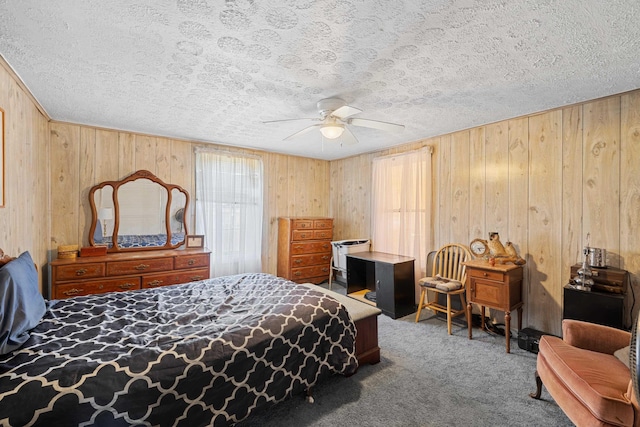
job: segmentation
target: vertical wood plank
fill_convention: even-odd
[[[451,243],[452,206],[452,184],[451,180],[452,172],[452,160],[451,135],[447,135],[439,138],[440,155],[439,158],[439,170],[435,178],[437,182],[438,193],[440,196],[438,200],[438,206],[439,216],[437,238],[437,249],[446,244]]]
[[[584,193],[583,214],[585,231],[591,234],[591,242],[590,246],[607,249],[609,266],[620,266],[619,252],[620,246],[619,222],[620,214],[619,202],[620,164],[619,142],[620,138],[620,97],[615,97],[584,104]]]
[[[112,178],[112,180],[118,179],[122,179],[130,175],[136,171],[135,164],[135,135],[130,133],[123,132],[119,132],[118,137],[118,167],[117,178]]]
[[[506,121],[486,126],[485,142],[486,168],[486,212],[487,232],[498,232],[503,240],[508,229],[509,199],[508,172],[508,130]]]
[[[79,126],[59,123],[54,123],[51,127],[51,146],[56,155],[51,157],[51,175],[52,213],[51,217],[52,231],[51,240],[54,248],[60,245],[73,244],[78,244],[77,238],[78,234],[77,225],[79,221],[79,187],[80,130]]]
[[[470,228],[470,190],[469,186],[470,180],[470,135],[469,131],[464,131],[453,134],[451,140],[451,167],[452,171],[451,178],[451,191],[452,203],[451,207],[452,211],[450,241],[466,245],[471,241],[469,232]]]
[[[78,226],[78,241],[81,245],[85,246],[89,244],[89,230],[92,219],[92,214],[89,199],[89,193],[91,188],[96,182],[95,178],[96,158],[96,132],[94,128],[84,126],[80,128],[80,158],[83,159],[80,163],[79,179],[78,183],[79,185],[78,192],[79,190],[80,212]]]
[[[572,265],[583,260],[582,249],[586,242],[582,226],[583,186],[583,153],[582,106],[573,106],[562,110],[563,119],[562,126],[563,138],[562,149],[563,147],[562,162],[563,173],[562,180],[562,203],[563,215],[561,261],[561,283],[568,283],[571,278],[570,270]]]
[[[529,156],[528,118],[521,118],[508,121],[508,192],[509,196],[508,205],[508,227],[504,242],[511,242],[521,257],[528,259],[528,246],[527,242],[528,224],[528,212]],[[525,304],[523,312],[523,324],[528,315],[527,310],[527,299],[529,286],[527,266],[525,263],[523,275],[523,300]]]
[[[118,151],[118,132],[101,129],[97,129],[95,132],[95,144],[96,150],[95,157],[99,160],[95,167],[95,175],[96,183],[116,179],[118,172],[119,159],[114,156]]]
[[[640,251],[638,241],[640,234],[640,90],[632,93],[623,95],[621,99],[621,129],[622,129],[620,150],[621,154],[620,171],[621,194],[620,207],[621,216],[620,225],[620,255],[621,263],[620,267],[630,272],[630,284],[631,288],[628,293],[633,292],[634,296],[640,295],[640,282],[638,273],[640,273]],[[637,304],[633,307],[633,300],[627,297],[625,314],[626,325],[631,325],[633,320],[638,316],[639,308]]]
[[[480,127],[470,130],[469,177],[470,181],[469,198],[469,220],[470,232],[469,241],[478,238],[487,238],[486,209],[486,192],[485,141],[485,127]]]
[[[155,174],[156,174],[156,139],[157,138],[145,135],[135,135],[135,158],[136,162],[135,166],[135,170],[147,170]]]
[[[171,180],[172,175],[171,170],[172,163],[170,162],[171,154],[171,140],[159,137],[156,140],[156,147],[155,154],[156,158],[155,163],[156,171],[155,175],[166,183],[173,183]]]
[[[562,307],[561,257],[558,251],[562,246],[560,240],[562,233],[562,192],[560,183],[562,178],[562,150],[560,125],[562,119],[560,110],[529,117],[529,155],[530,161],[528,237],[529,256],[527,265],[529,277],[528,318],[531,326],[537,329],[560,335],[561,331]]]

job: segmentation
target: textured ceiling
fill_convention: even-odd
[[[280,1],[224,0],[88,0],[0,0],[0,52],[54,120],[245,147],[325,159],[336,159],[517,116],[635,89],[640,87],[640,2],[636,0],[460,0],[403,1],[399,0],[288,0]],[[351,128],[360,142],[354,145],[321,142],[320,133],[315,131],[286,142],[282,139],[314,122],[261,123],[267,120],[316,116],[316,101],[339,95],[350,105],[363,110],[357,117],[405,124],[405,130],[398,134],[358,127]]]

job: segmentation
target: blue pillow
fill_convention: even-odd
[[[24,252],[17,258],[4,265],[0,270],[0,355],[7,354],[20,347],[27,341],[30,336],[28,332],[36,326],[44,315],[46,310],[45,301],[39,291],[38,282],[38,275],[29,252]]]

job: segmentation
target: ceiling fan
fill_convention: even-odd
[[[307,120],[320,121],[320,123],[309,126],[285,138],[285,141],[302,135],[315,129],[318,129],[324,138],[332,140],[341,138],[341,143],[351,144],[359,142],[358,141],[347,125],[372,128],[391,132],[404,130],[404,125],[374,120],[351,117],[363,111],[359,109],[348,105],[347,106],[345,101],[339,98],[328,98],[317,101],[317,108],[320,118],[304,118],[264,121],[265,124],[300,120]]]

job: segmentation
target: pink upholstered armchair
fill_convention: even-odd
[[[565,319],[562,324],[563,338],[545,335],[540,340],[536,375],[537,391],[530,396],[540,399],[542,384],[544,384],[549,393],[572,422],[579,426],[640,426],[640,413],[637,401],[634,396],[629,367],[613,353],[630,345],[631,334],[625,331],[605,326],[574,320]]]

